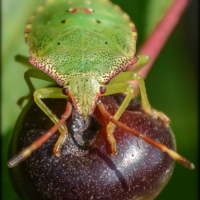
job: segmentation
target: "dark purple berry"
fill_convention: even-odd
[[[59,131],[28,158],[17,167],[10,169],[10,173],[14,187],[22,200],[87,200],[150,200],[155,198],[162,190],[169,180],[172,174],[174,166],[174,161],[165,153],[153,146],[127,132],[116,127],[114,134],[117,144],[117,156],[111,156],[110,147],[105,130],[108,122],[101,115],[97,107],[95,111],[85,122],[79,114],[74,109],[71,116],[66,123],[69,130],[69,135],[68,139],[62,147],[60,157],[53,156],[53,149],[59,135]],[[29,103],[17,121],[10,144],[9,159],[24,148],[43,135],[53,124],[50,120],[38,107],[35,103]],[[133,99],[120,119],[121,122],[143,134],[163,144],[172,149],[175,149],[175,143],[173,134],[170,129],[159,119],[154,118],[143,111],[139,102]],[[115,95],[101,98],[107,110],[113,115],[121,103],[123,96]],[[45,103],[59,118],[64,111],[67,100],[55,99],[45,99]]]

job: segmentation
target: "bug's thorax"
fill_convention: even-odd
[[[71,80],[68,87],[69,87],[69,92],[68,96],[72,99],[73,104],[78,113],[83,115],[84,120],[86,120],[87,116],[93,113],[95,108],[96,108],[96,103],[100,95],[101,95],[100,90],[101,85],[95,79],[86,77],[81,77],[83,78],[76,78]]]

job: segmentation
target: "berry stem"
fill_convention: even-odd
[[[142,76],[144,78],[146,77],[154,62],[158,56],[160,52],[164,46],[167,40],[170,36],[172,32],[180,20],[181,17],[187,7],[192,0],[175,0],[170,7],[161,20],[157,25],[155,29],[140,48],[137,54],[139,55],[143,54],[147,54],[150,58],[150,62],[143,68],[140,70],[138,74]],[[132,84],[136,87],[138,87],[138,83],[136,82],[131,81],[131,85]],[[128,71],[133,71],[134,67],[133,68],[129,68]]]

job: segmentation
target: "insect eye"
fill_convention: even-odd
[[[106,92],[106,87],[104,86],[100,86],[100,93],[103,94]]]
[[[62,89],[63,94],[67,96],[69,95],[69,86],[65,87]]]

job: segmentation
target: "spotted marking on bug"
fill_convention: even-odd
[[[68,3],[69,5],[73,3],[73,1],[69,1]]]
[[[94,19],[88,19],[91,21],[96,24],[100,24],[102,22],[100,20]]]
[[[84,2],[89,5],[92,3],[89,1]]]
[[[27,29],[26,28],[25,33],[30,33],[31,29]]]
[[[123,15],[123,16],[125,19],[126,20],[129,22],[129,25],[132,31],[132,34],[136,41],[138,39],[137,35],[137,31],[135,27],[135,25],[127,14],[128,13],[126,13],[117,5],[113,5],[113,8]]]
[[[31,29],[32,25],[31,24],[27,24],[26,29]]]
[[[71,8],[67,10],[67,12],[72,13],[76,13],[78,10],[78,8]]]
[[[131,29],[133,32],[137,32],[136,28],[135,27],[131,27]]]
[[[54,0],[48,0],[43,4],[46,6],[47,6],[52,3],[56,1]]]
[[[69,19],[65,19],[67,20],[63,20],[60,22],[64,25],[67,25],[73,20]]]
[[[124,11],[123,16],[128,22],[131,22],[131,20],[129,16],[128,16]]]
[[[37,15],[34,15],[29,19],[28,24],[32,24],[36,16]]]
[[[114,5],[113,8],[121,13],[125,13],[124,12],[118,5]]]
[[[27,43],[27,39],[28,35],[31,31],[32,24],[31,26],[31,24],[27,24],[25,32],[25,40]]]
[[[84,13],[85,13],[89,14],[94,12],[94,10],[90,8],[85,8],[83,9]]]
[[[44,6],[39,6],[41,7],[38,7],[37,11],[36,9],[36,14],[40,13],[44,8]]]
[[[41,13],[42,10],[51,3],[55,1],[56,0],[47,0],[43,5],[45,6],[42,6],[38,7],[38,8],[35,13],[36,14],[32,15],[28,22],[27,27],[26,25],[25,36],[25,42],[27,43],[28,34],[32,31],[31,30],[32,24],[38,14]]]

